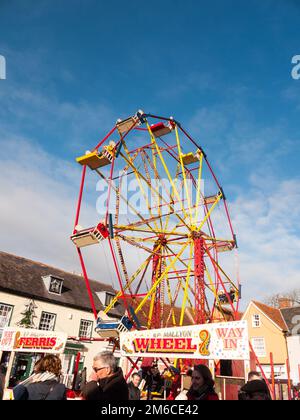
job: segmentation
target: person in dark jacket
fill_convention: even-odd
[[[131,381],[128,385],[129,395],[129,400],[140,400],[141,398],[141,392],[139,388],[139,386],[141,382],[141,378],[139,374],[138,373],[134,373],[132,376],[132,380]]]
[[[3,398],[4,391],[5,385],[6,368],[4,364],[1,364],[0,367],[0,400],[4,399]]]
[[[249,381],[241,388],[240,392],[239,397],[240,400],[270,400],[272,399],[267,384],[262,380],[251,380],[253,381]]]
[[[61,361],[59,357],[55,355],[47,355],[39,361],[34,370],[34,374],[13,389],[14,400],[66,400],[66,386],[60,383],[59,382],[61,371]]]
[[[74,391],[81,391],[86,383],[87,382],[86,379],[87,374],[86,373],[86,367],[85,367],[77,374],[75,382]]]
[[[152,393],[159,393],[164,385],[164,381],[159,371],[157,363],[154,362],[149,370],[149,368],[143,371],[142,376],[143,374],[142,378],[146,381],[145,382],[144,390],[147,391],[147,400],[151,400],[152,398]]]
[[[187,394],[187,400],[206,400],[208,401],[219,400],[218,396],[214,389],[214,381],[211,372],[207,366],[203,365],[198,365],[194,367],[192,375],[192,384],[190,389]]]
[[[128,386],[123,375],[122,369],[117,366],[117,362],[112,352],[103,352],[95,356],[93,364],[93,373],[90,378],[90,382],[85,385],[82,390],[82,397],[84,400],[105,401],[127,401],[129,398]]]

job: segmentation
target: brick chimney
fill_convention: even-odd
[[[279,308],[281,309],[288,308],[292,308],[293,306],[293,301],[291,299],[287,297],[282,297],[284,298],[279,298],[278,300]]]

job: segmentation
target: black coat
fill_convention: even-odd
[[[84,400],[105,401],[126,401],[129,399],[128,388],[127,384],[124,378],[121,368],[117,368],[119,369],[111,376],[97,381],[92,381],[88,383],[83,387],[82,393]]]
[[[0,372],[0,400],[2,400],[4,392],[5,378],[5,374]]]
[[[54,380],[49,380],[49,381],[33,383],[27,386],[21,385],[16,386],[13,391],[15,400],[66,400],[66,386]]]
[[[141,392],[139,388],[135,386],[134,385],[131,381],[128,385],[129,395],[129,400],[140,400],[141,396]]]
[[[160,374],[158,373],[155,375],[154,375],[149,371],[143,379],[145,379],[145,385],[144,389],[151,392],[160,392],[160,391],[164,384],[164,381]]]

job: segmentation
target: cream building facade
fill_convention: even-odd
[[[66,334],[68,338],[65,350],[61,356],[65,381],[68,386],[72,383],[76,359],[80,359],[80,369],[87,367],[87,375],[91,372],[93,357],[97,353],[111,348],[107,341],[92,341],[101,339],[95,332],[96,321],[92,311],[83,277],[76,275],[39,263],[9,254],[0,252],[0,337],[4,327],[21,327],[20,321],[24,319],[27,310],[31,308],[32,328],[47,331],[53,331]],[[35,362],[40,355],[32,353],[19,353],[14,355],[14,361],[10,360],[11,355],[0,351],[0,363],[10,364],[12,368],[12,375],[17,376],[22,379],[28,376],[32,371]],[[92,280],[90,283],[95,304],[97,311],[104,310],[116,293],[112,287]],[[125,311],[119,304],[110,314],[114,319],[120,319]]]
[[[288,353],[286,335],[287,337],[288,329],[280,310],[271,307],[255,301],[251,301],[248,307],[242,318],[248,322],[249,338],[254,351],[267,377],[271,378],[271,354],[272,352],[274,366],[275,376],[281,379],[287,379],[287,369],[286,365],[288,358]]]

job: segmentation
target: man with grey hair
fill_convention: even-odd
[[[88,383],[82,388],[82,396],[84,400],[105,401],[124,401],[128,400],[128,387],[123,375],[122,369],[118,367],[117,361],[112,352],[103,352],[96,355],[93,362],[93,372]]]

